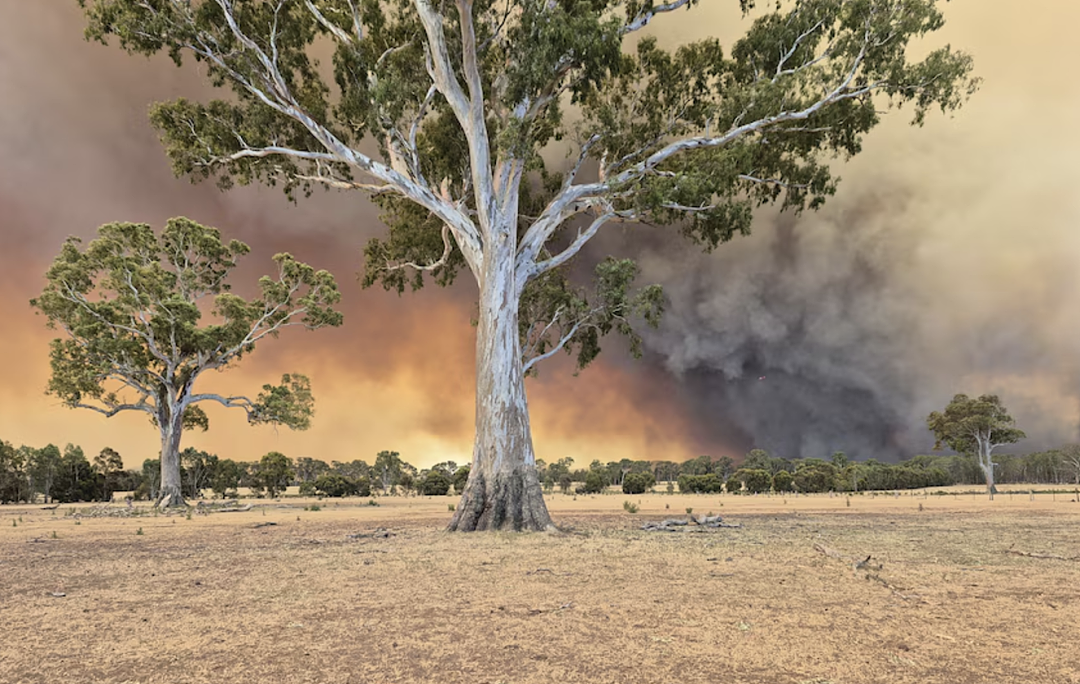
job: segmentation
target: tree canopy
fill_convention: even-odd
[[[302,263],[285,253],[276,255],[277,278],[265,276],[258,282],[258,294],[249,300],[232,293],[227,278],[240,256],[248,253],[248,246],[238,241],[223,242],[218,231],[185,218],[173,218],[158,236],[148,224],[112,223],[100,227],[97,238],[83,249],[79,238],[69,238],[46,274],[47,284],[42,294],[31,302],[63,336],[51,342],[51,375],[47,390],[69,407],[90,409],[109,417],[125,411],[145,412],[163,433],[163,468],[180,471],[165,463],[174,459],[181,429],[210,426],[207,415],[198,404],[209,401],[244,410],[250,423],[273,423],[306,430],[313,414],[313,399],[307,377],[286,373],[279,385],[266,384],[256,398],[196,392],[193,385],[205,372],[227,370],[252,351],[258,343],[288,327],[299,326],[310,330],[341,324],[342,315],[332,308],[341,298],[332,275]],[[206,310],[216,320],[201,326]],[[163,484],[178,486],[163,474]]]
[[[697,0],[564,0],[461,0],[436,4],[426,0],[80,0],[87,8],[89,37],[105,42],[114,35],[125,50],[145,54],[164,52],[179,64],[187,54],[206,66],[213,85],[230,89],[230,97],[203,103],[182,99],[155,105],[151,115],[177,173],[195,179],[214,178],[222,188],[255,182],[281,186],[291,197],[319,186],[368,191],[383,210],[390,234],[367,245],[365,282],[398,289],[423,286],[425,272],[446,285],[465,266],[480,280],[490,225],[509,215],[516,234],[516,277],[523,292],[521,333],[525,363],[553,349],[574,348],[581,367],[596,357],[598,337],[614,330],[635,337],[625,318],[639,312],[654,322],[662,307],[658,288],[627,294],[636,269],[631,261],[604,261],[590,293],[567,282],[563,267],[608,222],[677,223],[684,234],[707,248],[749,231],[753,206],[775,202],[794,209],[819,206],[837,188],[826,159],[859,153],[863,135],[879,122],[882,104],[911,103],[916,124],[933,107],[954,110],[976,86],[970,57],[944,46],[914,64],[905,57],[910,44],[944,24],[937,0],[806,0],[783,2],[754,20],[745,36],[726,52],[716,38],[669,48],[650,37],[630,40],[656,17],[694,6]],[[549,171],[540,152],[552,146],[573,150],[566,170]],[[323,67],[315,56],[320,39],[333,44],[331,64]],[[376,143],[379,155],[368,154],[365,139]],[[746,13],[755,4],[739,0]]]
[[[1017,442],[1027,436],[1023,431],[1015,427],[1015,420],[1007,411],[997,395],[985,394],[973,399],[964,394],[956,394],[943,412],[933,412],[928,416],[927,425],[936,437],[935,449],[940,449],[943,444],[960,453],[976,455],[986,478],[987,487],[992,497],[994,490],[994,465],[991,453],[998,447]]]

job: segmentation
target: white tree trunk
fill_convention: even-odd
[[[454,531],[495,530],[540,531],[554,528],[545,504],[536,467],[530,428],[518,329],[518,294],[514,276],[514,252],[516,248],[513,232],[504,231],[486,248],[483,276],[480,280],[479,315],[477,332],[475,445],[470,476],[448,529]]]
[[[993,500],[996,492],[994,473],[994,465],[992,459],[992,447],[989,436],[985,440],[979,439],[979,463],[980,467],[984,473],[988,494],[991,501]]]
[[[159,490],[155,506],[161,508],[185,505],[182,490],[179,449],[182,431],[182,410],[178,407],[172,407],[159,412],[159,423],[162,443],[160,460],[161,474]]]

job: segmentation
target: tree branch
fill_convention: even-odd
[[[174,8],[184,16],[191,31],[195,32],[196,40],[185,47],[206,59],[266,106],[298,122],[324,147],[329,155],[286,148],[267,148],[261,152],[241,151],[239,158],[277,153],[306,160],[339,161],[397,187],[401,193],[430,211],[449,226],[474,274],[478,274],[482,263],[482,244],[479,233],[469,217],[453,205],[442,200],[426,184],[410,178],[348,146],[328,129],[303,110],[290,92],[287,82],[272,58],[242,30],[236,18],[232,0],[214,0],[221,9],[231,33],[261,67],[261,76],[267,87],[260,87],[230,65],[217,47],[214,38],[198,30],[190,5],[184,0],[171,0]],[[351,3],[357,35],[362,35],[358,9]],[[449,102],[452,98],[448,93],[456,83],[455,79],[444,79],[447,90],[443,91]],[[422,5],[434,14],[426,0],[417,0],[418,8]],[[457,103],[462,104],[465,98],[461,94]],[[437,32],[441,37],[441,21]],[[441,50],[445,54],[445,39]]]
[[[670,12],[674,11],[689,4],[690,0],[673,0],[672,2],[656,6],[641,12],[636,16],[621,29],[622,35],[637,31],[643,28],[658,14]]]
[[[444,245],[444,249],[442,255],[436,260],[426,265],[421,265],[414,262],[405,262],[396,264],[392,264],[388,262],[386,267],[388,271],[399,270],[405,268],[411,268],[420,271],[432,271],[446,264],[452,251],[452,246],[450,241],[449,228],[444,224],[441,235]]]
[[[517,279],[521,286],[538,276],[562,265],[579,253],[586,243],[596,235],[599,229],[617,214],[610,209],[596,217],[584,231],[580,230],[574,240],[561,252],[546,260],[537,262],[532,259],[526,259],[519,263]]]

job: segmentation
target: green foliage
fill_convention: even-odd
[[[400,484],[406,469],[399,453],[395,451],[381,451],[377,455],[373,468],[374,476],[381,485],[384,494],[389,493],[393,487]]]
[[[732,478],[742,482],[748,494],[768,492],[772,485],[772,477],[769,471],[764,469],[754,469],[744,468],[737,471]]]
[[[459,468],[454,472],[451,478],[451,483],[456,493],[460,494],[463,492],[468,480],[471,471],[471,467],[466,465]]]
[[[579,493],[595,494],[603,492],[607,488],[607,483],[603,474],[594,470],[590,470],[585,476],[583,486],[579,489]]]
[[[655,479],[652,473],[629,473],[623,478],[622,489],[623,493],[628,494],[641,494],[651,489],[655,484]]]
[[[623,509],[629,513],[633,514],[637,513],[639,509],[638,505],[635,504],[628,500],[623,502]]]
[[[29,447],[16,448],[10,443],[0,439],[0,503],[29,501],[34,494],[28,481],[35,451]]]
[[[65,447],[57,465],[51,489],[52,500],[63,502],[88,501],[100,500],[104,484],[104,476],[94,470],[85,456],[81,447],[69,443]]]
[[[956,452],[968,454],[981,454],[980,443],[990,447],[1014,443],[1026,437],[1024,432],[1014,427],[1015,422],[996,395],[983,395],[974,400],[963,394],[956,394],[944,412],[932,412],[926,422],[938,441],[934,448],[940,449],[943,444]]]
[[[568,494],[572,484],[572,480],[568,472],[560,476],[558,482],[559,487],[563,494]],[[600,490],[597,491],[602,491],[602,485]]]
[[[942,27],[938,0],[796,0],[757,14],[744,36],[726,51],[712,37],[668,48],[635,33],[657,17],[685,6],[637,0],[470,2],[464,15],[455,3],[322,0],[280,5],[254,0],[194,3],[177,0],[79,0],[87,12],[87,37],[103,42],[114,39],[128,52],[193,57],[224,96],[202,104],[182,99],[154,106],[151,114],[176,173],[197,180],[214,178],[222,188],[256,182],[282,187],[291,198],[317,185],[374,192],[390,234],[368,243],[364,284],[398,290],[422,287],[425,273],[447,286],[463,266],[479,269],[464,253],[491,250],[503,208],[512,207],[508,237],[527,243],[529,229],[548,222],[538,243],[507,257],[543,264],[578,230],[580,221],[638,220],[673,225],[708,249],[749,230],[754,206],[775,203],[792,210],[818,207],[837,188],[827,160],[855,155],[886,107],[909,105],[918,124],[930,109],[954,110],[975,90],[971,58],[946,47],[910,62],[915,42]],[[522,349],[556,348],[563,338],[581,368],[595,357],[603,334],[626,334],[635,349],[639,341],[627,317],[637,308],[651,324],[662,308],[659,289],[629,290],[636,267],[625,261],[607,261],[588,295],[570,283],[572,250],[551,269],[538,269],[522,283]],[[598,183],[546,170],[542,152],[574,139],[573,156],[601,170]],[[569,103],[580,116],[562,116]]]
[[[794,492],[794,482],[792,474],[784,469],[775,473],[772,478],[772,488],[775,492],[779,493]]]
[[[584,369],[600,354],[600,339],[614,331],[628,340],[630,353],[637,359],[641,356],[641,339],[630,322],[639,318],[654,328],[658,326],[664,307],[664,296],[660,286],[654,285],[635,291],[632,284],[641,270],[633,260],[608,257],[597,264],[591,293],[585,288],[574,287],[562,270],[551,270],[528,284],[521,296],[519,306],[519,335],[530,359],[543,355],[561,344],[567,354],[576,354],[577,370]],[[535,374],[536,367],[532,365],[528,372]]]
[[[181,473],[185,497],[196,498],[201,496],[202,490],[212,486],[219,460],[218,456],[189,447],[180,452]]]
[[[371,489],[370,482],[365,478],[353,479],[340,474],[331,472],[322,474],[314,481],[312,489],[321,495],[331,497],[359,496],[366,497],[371,496]]]
[[[793,477],[795,488],[799,491],[805,493],[815,493],[833,491],[837,490],[837,472],[834,464],[818,459],[805,459],[797,468]]]
[[[235,496],[244,474],[242,466],[231,459],[221,459],[217,463],[210,481],[210,485],[215,494],[223,498],[227,496]]]
[[[740,472],[736,471],[724,484],[724,489],[727,493],[734,494],[739,494],[742,490],[743,483],[742,481]]]
[[[264,455],[259,461],[256,476],[270,498],[275,498],[291,483],[295,475],[292,466],[292,460],[279,452],[273,451]]]
[[[705,475],[681,475],[678,479],[678,484],[680,493],[716,493],[722,491],[723,487],[723,481],[714,473],[710,473]]]
[[[83,248],[79,239],[69,237],[46,274],[46,288],[30,303],[46,316],[49,327],[63,331],[65,336],[51,342],[51,375],[47,390],[69,407],[90,409],[109,417],[125,411],[143,411],[162,433],[163,467],[175,468],[180,429],[209,428],[208,416],[198,404],[209,400],[246,411],[249,422],[278,424],[305,430],[310,424],[313,402],[308,379],[299,375],[283,375],[281,386],[265,385],[257,398],[196,393],[192,387],[206,370],[226,370],[251,352],[260,340],[293,325],[311,329],[341,325],[342,315],[332,308],[341,298],[332,276],[295,260],[290,254],[276,254],[277,278],[265,276],[259,280],[259,294],[249,301],[231,293],[227,277],[250,248],[238,241],[223,242],[218,230],[184,218],[172,218],[158,235],[147,224],[113,223],[99,227],[98,237]],[[186,466],[195,476],[184,485],[191,496],[207,485],[212,464],[190,462]],[[96,468],[108,484],[107,459]],[[201,324],[206,309],[215,322]]]
[[[444,496],[448,494],[451,486],[451,479],[442,470],[432,469],[416,482],[416,489],[424,496]]]

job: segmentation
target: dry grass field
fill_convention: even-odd
[[[452,498],[390,498],[371,508],[365,500],[321,501],[321,510],[304,510],[313,500],[264,501],[247,512],[186,516],[92,517],[89,504],[46,511],[39,506],[0,506],[0,682],[287,683],[469,682],[752,683],[1080,683],[1080,506],[1074,495],[1026,494],[1002,494],[993,503],[973,494],[831,497],[760,497],[653,495],[552,496],[549,505],[566,534],[449,534],[442,531]],[[687,528],[677,533],[640,531],[641,522],[682,515],[689,505],[698,513],[720,513],[741,529]],[[637,515],[622,510],[627,499],[639,504]]]

